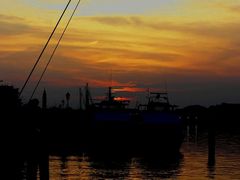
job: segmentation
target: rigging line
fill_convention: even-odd
[[[49,65],[52,60],[53,57],[56,51],[59,46],[62,39],[71,21],[79,5],[81,0],[78,0],[78,3],[77,3],[75,8],[71,15],[71,16],[68,22],[65,27],[65,28],[62,33],[58,41],[58,42],[55,47],[52,53],[50,58],[49,58],[48,62],[45,67],[45,68],[40,77],[38,82],[37,83],[31,96],[29,102],[32,99],[42,79]]]
[[[32,69],[30,72],[30,73],[27,78],[19,94],[19,98],[21,96],[31,76],[40,60],[42,56],[50,41],[58,26],[68,7],[70,3],[73,0],[69,0],[65,8],[58,21],[53,30],[46,43],[39,56]]]

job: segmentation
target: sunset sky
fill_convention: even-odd
[[[89,82],[93,96],[102,96],[106,89],[111,84],[117,88],[117,93],[121,96],[127,96],[134,100],[142,101],[145,97],[147,88],[157,91],[165,90],[166,84],[172,103],[184,106],[193,104],[210,105],[225,102],[240,103],[240,0],[112,0],[82,0],[80,5],[70,25],[38,90],[36,97],[40,98],[43,88],[47,89],[50,105],[58,105],[68,90],[72,95],[72,105],[76,107],[77,88]],[[20,88],[44,45],[68,0],[2,0],[0,8],[0,79],[7,83],[12,84]],[[23,95],[24,99],[28,98],[37,79],[72,11],[78,0],[72,0],[71,6],[50,44],[48,49],[32,78]]]

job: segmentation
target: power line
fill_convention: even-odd
[[[27,78],[19,94],[19,98],[21,96],[31,76],[40,60],[42,56],[50,41],[58,26],[68,7],[72,0],[69,0],[65,8],[58,21],[53,30],[46,43],[39,56],[31,71],[30,72],[30,73]]]
[[[56,51],[59,46],[62,39],[71,21],[79,5],[81,0],[79,0],[78,3],[77,3],[75,8],[74,11],[73,11],[71,16],[60,37],[57,44],[56,45],[52,53],[50,58],[49,58],[48,62],[45,67],[45,68],[40,77],[38,82],[37,83],[31,96],[30,99],[31,100],[35,93],[45,73],[50,63],[51,62],[54,55]]]

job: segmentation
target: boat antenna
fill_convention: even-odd
[[[59,46],[62,39],[71,21],[79,5],[81,0],[79,0],[75,7],[74,11],[72,12],[71,16],[68,21],[58,41],[58,42],[55,47],[48,61],[48,62],[45,67],[35,87],[30,98],[30,100],[31,100],[35,93],[45,73],[48,67],[51,62],[54,55],[56,51]]]
[[[110,85],[112,88],[113,84],[113,72],[111,67],[110,74]]]
[[[66,6],[59,19],[53,30],[46,43],[39,56],[33,67],[28,76],[22,88],[21,89],[20,94],[19,92],[19,97],[21,96],[31,76],[40,60],[51,39],[55,32],[61,20],[65,13],[68,8],[69,5],[72,0],[69,0]]]
[[[93,101],[89,88],[89,84],[87,82],[85,89],[85,107],[86,111],[90,106],[90,102],[92,104],[94,104]]]
[[[166,80],[165,83],[165,92],[168,93],[168,85]]]
[[[147,92],[148,94],[147,96],[148,100],[148,104],[150,101],[150,88],[147,88]]]

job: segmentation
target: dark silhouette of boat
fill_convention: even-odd
[[[144,153],[149,154],[155,152],[154,154],[178,153],[183,139],[183,131],[181,119],[178,116],[174,111],[174,106],[170,105],[166,93],[150,93],[148,104],[144,105],[139,105],[139,109],[132,109],[128,108],[129,101],[120,101],[112,95],[112,88],[109,86],[108,94],[105,100],[102,101],[93,105],[90,112],[91,131],[89,144],[91,148],[100,152],[113,152],[118,149],[122,152],[135,153]]]
[[[28,152],[24,149],[33,149],[33,143],[30,143],[33,138],[38,144],[40,138],[44,145],[59,151],[67,152],[70,144],[73,149],[80,149],[90,153],[105,153],[109,154],[119,152],[126,154],[145,154],[149,155],[154,154],[167,154],[178,153],[183,139],[182,126],[181,120],[177,116],[174,111],[174,106],[170,105],[167,97],[163,97],[167,94],[152,93],[147,104],[138,106],[140,108],[132,109],[128,107],[130,102],[126,100],[120,100],[114,97],[112,92],[112,88],[109,87],[106,99],[98,103],[91,103],[86,100],[86,111],[79,112],[68,109],[60,109],[56,112],[52,110],[40,109],[34,99],[26,105],[22,106],[18,94],[18,90],[10,86],[2,86],[0,87],[2,97],[1,106],[7,108],[12,115],[6,129],[12,129],[12,134],[13,138],[11,141],[15,148],[21,143],[24,148],[23,152]],[[18,118],[14,118],[13,114],[18,115]],[[85,97],[90,97],[88,91]],[[19,134],[18,138],[13,134]],[[8,92],[12,95],[7,96]],[[17,120],[21,117],[21,121]],[[55,144],[58,144],[55,149]]]
[[[152,147],[153,151],[168,152],[178,152],[183,141],[184,136],[183,129],[183,122],[182,120],[175,111],[176,105],[171,105],[169,102],[168,93],[154,92],[149,92],[148,103],[144,105],[140,104],[138,108],[139,110],[138,121],[142,122],[142,127],[140,135],[141,142],[148,147]]]
[[[107,97],[103,100],[98,103],[94,103],[93,106],[94,113],[93,114],[94,117],[92,117],[93,123],[100,125],[101,124],[113,124],[130,123],[132,116],[132,114],[134,110],[128,108],[130,101],[128,100],[120,100],[114,97],[112,91],[112,87],[109,87],[108,90]]]

